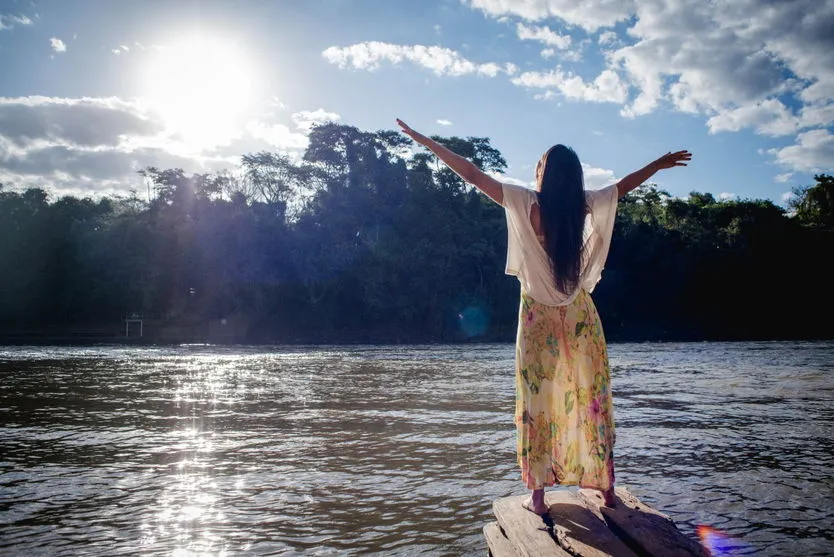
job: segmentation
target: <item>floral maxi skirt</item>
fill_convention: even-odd
[[[516,348],[516,399],[517,455],[524,483],[530,490],[555,485],[574,485],[605,490],[614,485],[613,447],[615,436],[607,350],[599,315],[589,294],[583,289],[570,304],[563,306],[548,306],[535,301],[522,290]]]

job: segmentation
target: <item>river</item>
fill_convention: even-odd
[[[486,555],[481,529],[491,518],[493,499],[523,492],[515,460],[512,344],[444,346],[214,347],[0,347],[0,527],[0,554],[25,556],[116,555],[202,556],[263,555]],[[614,343],[610,348],[617,434],[617,482],[671,518],[692,537],[699,526],[712,528],[732,555],[834,555],[834,342]]]

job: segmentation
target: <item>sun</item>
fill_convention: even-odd
[[[198,151],[227,143],[237,135],[251,101],[253,72],[243,51],[235,43],[199,36],[158,47],[143,75],[144,98],[150,109],[159,115],[172,138],[187,150]]]

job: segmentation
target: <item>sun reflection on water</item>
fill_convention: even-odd
[[[155,519],[158,537],[173,544],[171,555],[179,557],[211,556],[226,555],[231,542],[224,536],[228,533],[226,516],[221,509],[221,487],[215,477],[213,466],[222,466],[223,462],[214,453],[219,436],[214,423],[236,403],[250,396],[234,371],[235,362],[233,358],[214,357],[184,362],[187,371],[178,376],[169,393],[179,424],[167,437],[171,440],[168,454],[174,461],[168,460],[165,485],[156,502]],[[157,538],[148,524],[146,540],[153,545]],[[232,479],[235,489],[242,487],[243,479]]]

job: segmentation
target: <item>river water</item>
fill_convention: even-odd
[[[512,344],[442,346],[260,347],[0,347],[0,555],[115,555],[452,555],[487,554],[480,528],[491,519],[493,499],[523,492],[514,456]],[[673,518],[682,530],[695,537],[698,526],[710,527],[728,555],[830,555],[834,553],[834,342],[766,342],[762,343],[680,343],[612,344],[610,350],[617,430],[617,479],[635,495]]]

